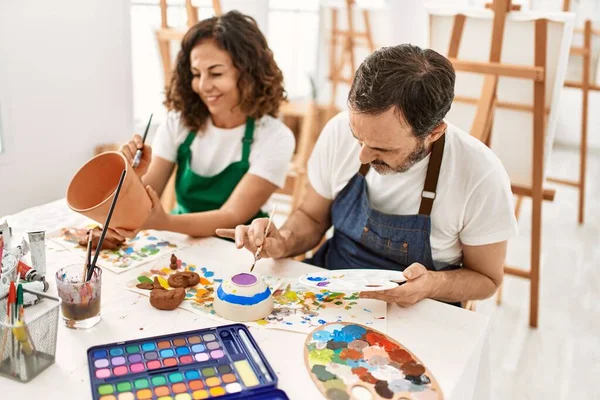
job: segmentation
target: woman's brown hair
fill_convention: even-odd
[[[180,111],[183,124],[191,130],[200,130],[204,128],[210,113],[198,94],[193,91],[191,83],[193,78],[190,66],[190,55],[193,48],[203,40],[212,39],[222,49],[229,53],[235,66],[239,72],[238,89],[240,93],[240,109],[249,116],[256,119],[266,115],[277,116],[280,105],[286,98],[283,82],[283,75],[276,62],[264,36],[253,18],[236,11],[231,11],[223,15],[203,20],[189,29],[182,41],[175,68],[170,84],[166,91],[166,98],[163,104],[170,110]]]

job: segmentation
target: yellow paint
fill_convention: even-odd
[[[157,276],[158,281],[162,287],[166,289],[170,289],[170,287],[167,281],[167,280],[160,276]]]
[[[204,296],[209,293],[209,291],[205,289],[201,288],[199,289],[197,289],[195,296],[199,298]]]
[[[297,293],[293,291],[288,291],[285,293],[285,297],[291,301],[297,301],[298,299]]]
[[[205,390],[196,390],[198,391],[194,391],[192,394],[194,400],[201,400],[206,399],[209,397],[209,393]]]
[[[217,377],[210,377],[206,379],[206,384],[208,387],[212,387],[217,386],[221,383],[219,378]]]
[[[315,298],[315,294],[311,292],[305,292],[304,297],[307,299],[313,299]]]
[[[210,389],[210,394],[213,396],[221,396],[225,394],[226,393],[223,387],[214,387]]]
[[[264,326],[268,324],[269,322],[263,319],[255,321],[255,322],[261,326]]]
[[[192,397],[187,393],[180,393],[182,394],[178,394],[175,396],[175,400],[192,400]]]
[[[149,389],[142,389],[144,390],[140,390],[136,393],[137,399],[141,400],[145,400],[152,399],[153,395],[151,390]]]
[[[246,387],[250,387],[257,386],[259,382],[255,374],[247,360],[243,360],[234,362],[235,369],[236,369],[243,382]]]
[[[174,271],[169,268],[165,267],[161,269],[161,272],[166,273],[164,274],[169,275]]]
[[[108,395],[100,397],[100,400],[117,400],[115,396],[113,395]]]
[[[172,400],[174,399],[170,396],[162,396],[164,397],[159,397],[158,400]]]

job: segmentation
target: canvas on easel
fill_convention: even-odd
[[[541,212],[543,200],[553,200],[554,192],[544,187],[558,116],[559,96],[565,77],[567,55],[570,47],[573,28],[573,14],[557,13],[514,11],[509,0],[496,0],[491,8],[460,8],[444,6],[429,6],[430,24],[430,48],[448,56],[456,69],[455,99],[446,119],[466,132],[470,132],[489,146],[501,160],[510,177],[514,194],[533,198],[530,271],[506,266],[504,272],[530,280],[530,326],[537,326],[541,245]],[[503,29],[493,29],[499,25]],[[500,18],[495,17],[501,11]]]

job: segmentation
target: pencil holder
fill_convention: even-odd
[[[7,322],[7,304],[8,296],[0,297],[0,375],[22,382],[28,382],[54,363],[56,351],[60,299],[45,294],[24,289],[24,296],[30,296],[35,295],[43,300],[38,303],[24,309],[24,317],[19,321],[16,317],[14,323]]]

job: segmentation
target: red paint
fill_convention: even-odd
[[[125,375],[128,371],[126,366],[119,366],[115,368],[114,369],[113,371],[114,375],[119,376]]]
[[[370,374],[366,368],[362,367],[357,367],[359,368],[353,368],[352,371],[354,374],[358,376],[361,381],[372,384],[375,384],[378,380]]]
[[[166,360],[165,358],[163,362],[165,366],[176,366],[177,364],[177,360],[174,358],[167,358]]]
[[[348,359],[357,361],[363,358],[362,352],[360,352],[356,350],[348,348],[344,348],[340,354],[340,359],[342,360],[346,360]]]
[[[193,362],[193,358],[189,355],[185,355],[185,356],[180,357],[180,362],[183,364],[189,364]]]
[[[369,332],[364,336],[367,342],[372,345],[377,345],[383,347],[387,352],[391,352],[399,349],[399,346],[392,342],[383,335],[378,333],[373,332]]]
[[[401,365],[410,361],[412,361],[412,358],[410,354],[405,350],[401,349],[399,349],[389,352],[390,359],[395,362],[401,364]]]
[[[149,361],[147,364],[148,369],[157,369],[161,367],[161,363],[157,360],[152,360],[154,361]]]

